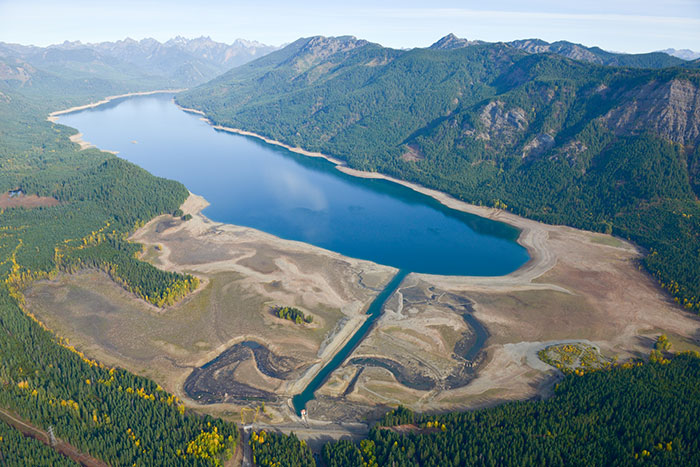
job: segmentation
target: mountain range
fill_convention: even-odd
[[[217,42],[208,37],[188,39],[179,36],[164,43],[149,38],[138,41],[129,38],[115,42],[85,43],[78,41],[43,47],[27,46],[15,44],[0,43],[0,79],[18,78],[25,84],[35,68],[63,79],[107,79],[124,83],[157,84],[162,87],[188,87],[205,82],[226,71],[277,49],[257,42],[239,39],[231,44]]]
[[[426,49],[395,50],[349,36],[329,38],[319,36],[300,39],[280,50],[232,70],[206,84],[177,96],[179,104],[201,110],[216,124],[248,130],[285,143],[338,157],[354,168],[380,172],[438,189],[474,203],[503,206],[519,214],[548,222],[610,232],[633,239],[656,254],[647,255],[645,265],[685,306],[700,310],[700,204],[700,73],[696,64],[661,53],[633,55],[611,53],[574,44],[521,41],[510,43],[480,43],[447,36]]]
[[[622,66],[640,68],[662,68],[676,66],[699,66],[699,62],[690,65],[685,62],[699,59],[700,55],[689,50],[676,51],[675,49],[669,49],[662,51],[639,54],[630,54],[610,52],[597,47],[590,47],[566,41],[559,41],[552,43],[539,39],[525,39],[507,42],[503,44],[532,53],[552,53],[572,59],[601,65],[614,66]],[[453,34],[449,34],[430,46],[430,49],[449,50],[471,46],[487,44],[487,42],[476,40],[469,40],[457,37]]]
[[[334,155],[353,167],[382,172],[442,190],[460,199],[504,209],[539,220],[604,231],[632,239],[642,246],[643,264],[684,308],[700,312],[700,165],[699,106],[700,70],[691,62],[670,61],[656,54],[625,58],[626,67],[595,61],[609,56],[579,45],[480,43],[448,36],[429,49],[395,50],[348,36],[335,38],[309,37],[232,69],[176,98],[183,105],[202,110],[215,123],[246,129],[294,145]],[[219,465],[241,446],[239,427],[184,403],[160,384],[108,362],[93,361],[94,349],[84,349],[43,324],[25,300],[24,289],[33,282],[85,268],[98,268],[142,299],[193,285],[189,277],[136,259],[140,246],[125,240],[135,228],[164,213],[174,223],[189,192],[181,183],[159,178],[114,155],[95,149],[82,150],[68,139],[78,131],[46,120],[48,112],[120,93],[203,83],[216,67],[229,68],[235,59],[222,47],[176,39],[170,45],[125,40],[103,46],[68,43],[46,49],[0,43],[0,193],[17,190],[51,203],[34,208],[0,208],[0,410],[0,458],[9,465],[67,465],[70,461],[45,444],[11,427],[55,434],[64,450],[82,462],[116,465]],[[695,336],[674,340],[675,357],[662,330],[651,326],[637,333],[633,360],[595,370],[582,355],[580,369],[558,381],[551,398],[453,414],[414,414],[401,406],[387,414],[379,425],[404,425],[398,429],[374,427],[360,444],[347,440],[323,446],[324,465],[576,464],[599,465],[651,462],[657,465],[698,465],[699,363]],[[307,442],[263,430],[253,435],[256,460],[291,465],[314,465]],[[498,291],[526,325],[518,297],[543,305],[539,323],[555,328],[568,320],[572,303],[558,290],[554,304],[541,301],[540,290],[525,290],[521,296]],[[604,301],[619,291],[613,272],[573,270]],[[623,261],[612,238],[602,238],[613,262]],[[642,350],[655,346],[647,363]],[[538,375],[539,387],[551,388]],[[642,308],[633,313],[644,320]]]
[[[256,43],[219,44],[207,38],[191,39],[176,38],[163,44],[151,39],[94,44],[70,42],[45,48],[0,43],[0,99],[13,100],[16,108],[24,97],[60,108],[100,96],[155,89],[197,86],[177,97],[179,104],[204,111],[214,123],[249,130],[284,143],[330,154],[359,169],[377,171],[432,187],[474,203],[503,206],[519,214],[539,220],[610,232],[635,240],[651,252],[644,260],[649,271],[687,307],[700,310],[700,214],[700,78],[699,61],[686,61],[664,53],[618,54],[572,43],[529,40],[500,43],[469,41],[449,34],[428,48],[396,50],[349,36],[302,38],[277,51]]]
[[[659,51],[669,55],[690,61],[700,59],[700,52],[693,51],[688,49],[676,49],[670,48]]]

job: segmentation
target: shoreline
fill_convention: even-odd
[[[552,267],[556,261],[547,261],[548,256],[540,242],[534,241],[532,233],[532,223],[546,225],[499,209],[474,205],[457,199],[446,193],[414,183],[376,172],[369,172],[350,168],[346,162],[332,156],[318,152],[309,151],[299,147],[294,147],[250,131],[215,124],[200,110],[181,106],[173,99],[174,105],[185,112],[201,116],[203,120],[216,130],[257,138],[268,144],[274,145],[304,156],[324,159],[334,164],[337,170],[351,176],[369,179],[381,179],[404,186],[416,192],[432,198],[448,208],[505,223],[520,230],[517,242],[527,250],[530,259],[518,269],[506,275],[494,277],[506,278],[527,275],[528,281],[540,275]],[[49,114],[48,120],[53,122],[57,121],[57,116],[100,106],[118,98],[150,95],[162,93],[178,93],[185,89],[159,90],[130,93],[108,97],[96,102],[53,112]],[[78,133],[69,138],[81,146],[81,150],[95,146],[82,139],[82,134]],[[429,277],[454,278],[479,278],[483,276],[449,276],[431,274],[413,273],[422,276]],[[544,257],[548,267],[540,267]],[[537,274],[526,274],[537,269]],[[105,150],[116,155],[118,152]],[[492,279],[489,275],[482,279]]]
[[[47,120],[53,123],[57,121],[57,116],[88,109],[94,108],[120,98],[152,95],[166,93],[177,93],[186,90],[184,87],[179,89],[168,89],[148,91],[134,92],[118,95],[109,96],[99,101],[52,112],[48,115]]]
[[[274,145],[305,156],[325,159],[337,166],[346,166],[345,162],[341,160],[319,152],[311,152],[299,147],[293,147],[286,144],[263,136],[256,133],[240,129],[228,127],[220,125],[216,125],[207,117],[205,113],[196,109],[188,108],[181,106],[175,102],[175,105],[182,111],[199,115],[203,117],[202,119],[215,129],[241,135],[254,137],[260,139],[268,144]]]
[[[346,162],[331,156],[318,152],[307,151],[299,147],[294,147],[250,131],[215,124],[200,110],[184,107],[173,101],[177,107],[185,112],[200,115],[213,129],[241,135],[253,137],[261,140],[268,144],[274,145],[304,156],[324,159],[334,164],[335,169],[345,174],[359,178],[384,180],[404,186],[416,192],[432,198],[448,208],[507,224],[521,231],[516,242],[526,249],[530,258],[527,262],[511,273],[501,276],[449,276],[433,274],[412,273],[422,277],[437,277],[453,281],[457,278],[481,278],[486,280],[498,278],[520,278],[529,281],[539,276],[555,265],[556,259],[546,252],[543,244],[546,240],[546,235],[541,235],[542,228],[536,229],[535,225],[548,226],[540,222],[522,217],[500,209],[474,205],[457,199],[446,193],[411,182],[380,173],[363,171],[349,167]]]
[[[636,268],[614,269],[639,249],[622,240],[623,246],[601,245],[590,246],[588,236],[603,235],[569,227],[545,224],[493,208],[471,205],[439,191],[377,173],[354,170],[339,160],[335,169],[356,177],[387,179],[430,197],[449,208],[506,223],[520,229],[518,243],[527,249],[531,259],[515,271],[503,276],[447,276],[412,274],[420,279],[451,291],[470,291],[476,294],[488,294],[494,300],[505,292],[512,293],[516,300],[527,296],[515,294],[527,290],[547,290],[554,299],[560,297],[550,292],[566,292],[568,296],[564,298],[588,303],[592,299],[591,308],[564,306],[555,314],[546,302],[517,301],[517,311],[511,310],[507,301],[475,300],[474,317],[491,333],[490,344],[483,348],[489,356],[477,373],[476,379],[467,386],[412,404],[424,410],[444,403],[448,411],[459,410],[483,403],[531,397],[544,391],[535,376],[541,374],[529,365],[527,358],[537,353],[534,346],[564,338],[547,330],[560,325],[566,338],[587,339],[603,344],[606,351],[612,353],[633,351],[645,344],[650,329],[669,329],[682,335],[692,336],[686,316],[666,315],[665,303],[653,284],[649,286]],[[201,213],[207,201],[190,193],[188,208],[195,210],[204,222],[199,226],[190,222],[183,225],[200,237],[213,227],[220,231],[238,231],[239,226],[211,221]],[[322,157],[333,163],[336,159],[289,146],[250,132],[211,125],[216,129],[253,137],[308,157]],[[345,257],[339,253],[303,242],[281,239],[263,231],[255,231],[268,239],[272,237],[286,244],[325,251],[334,257]],[[645,292],[639,295],[625,295],[627,287],[610,287],[610,277],[629,277],[633,292]],[[590,322],[603,323],[599,329],[614,329],[615,336],[591,335]],[[566,242],[569,246],[575,242],[588,246],[577,256],[561,246]],[[209,274],[228,270],[223,260],[203,269]],[[585,261],[593,256],[588,254],[601,249],[606,251],[599,263]],[[170,267],[180,271],[192,265],[168,259]],[[561,267],[554,270],[557,277],[545,276],[538,282],[533,281],[554,267],[558,260]],[[195,402],[187,405],[205,413],[212,412]],[[591,271],[592,276],[580,274],[580,270]],[[623,256],[613,256],[610,252],[624,252]],[[182,395],[182,386],[172,392]],[[191,113],[205,115],[200,111],[190,109]],[[105,352],[115,352],[103,347],[98,348]],[[531,320],[534,324],[522,330]],[[355,330],[348,329],[349,335],[354,335]],[[324,366],[319,364],[314,375]],[[595,294],[589,289],[594,284]],[[578,238],[570,239],[572,232]],[[596,316],[589,310],[599,311]],[[121,357],[111,357],[120,362]],[[336,354],[329,351],[329,358]]]
[[[99,101],[52,112],[48,115],[47,120],[52,123],[57,123],[59,116],[101,106],[114,100],[127,97],[144,96],[157,94],[174,93],[182,92],[186,89],[163,90],[158,90],[128,93],[119,95],[109,96]],[[79,145],[81,151],[90,148],[95,148],[101,151],[117,155],[118,151],[99,149],[93,144],[83,139],[83,134],[79,132],[69,137],[70,141]]]
[[[210,220],[202,211],[210,204],[204,197],[190,192],[188,197],[181,206],[182,211],[193,216],[191,220],[171,228],[188,232],[191,238],[201,241],[200,236],[217,231],[216,236],[233,234],[240,238],[242,232],[262,239],[273,247],[283,245],[291,251],[302,252],[312,252],[327,257],[344,260],[357,265],[367,265],[370,271],[388,272],[390,279],[399,272],[396,268],[357,258],[346,257],[340,253],[300,241],[283,239],[261,230]],[[354,311],[342,313],[347,319],[337,331],[325,337],[313,362],[298,379],[285,381],[275,393],[282,398],[289,400],[303,391],[309,383],[322,370],[365,324],[370,317],[363,306],[353,307]],[[161,249],[157,267],[167,271],[182,271],[192,268],[191,264],[170,260],[171,251],[164,242],[155,242],[147,237],[153,226],[169,215],[164,214],[154,218],[129,236],[129,240],[148,245],[159,245]],[[251,334],[237,337],[211,350],[193,365],[199,367],[214,359],[228,348],[243,340],[254,340],[262,342],[260,335]],[[229,264],[233,259],[195,265],[193,274],[206,278],[217,272],[238,270]],[[175,392],[185,399],[196,403],[197,401],[187,394],[180,384]],[[284,414],[293,421],[296,417],[292,409]],[[376,300],[376,295],[366,302],[368,307]],[[274,349],[275,345],[267,344],[267,348]],[[192,293],[198,293],[205,287],[201,287]],[[388,283],[381,286],[385,288]]]
[[[84,140],[83,138],[83,134],[79,132],[69,137],[70,141],[79,145],[81,151],[92,148],[98,149],[98,150],[116,155],[118,154],[118,151],[109,150],[105,149],[99,149],[93,144]]]
[[[550,231],[555,228],[564,227],[546,224],[495,208],[475,205],[459,200],[446,193],[411,182],[380,173],[363,171],[349,167],[346,162],[323,153],[309,151],[299,147],[294,147],[253,132],[221,125],[216,125],[200,110],[181,106],[173,99],[174,105],[185,112],[197,115],[214,129],[244,136],[257,138],[268,144],[274,145],[304,156],[324,159],[335,165],[336,170],[357,178],[380,179],[401,185],[416,192],[432,198],[448,208],[510,225],[520,231],[516,242],[525,248],[530,258],[519,268],[505,275],[497,276],[459,276],[417,273],[411,273],[437,285],[462,288],[499,288],[503,290],[524,289],[546,289],[569,293],[570,291],[552,284],[534,282],[534,280],[553,268],[557,261],[557,256],[547,245]],[[49,119],[65,114],[99,106],[117,98],[179,92],[183,89],[137,92],[108,97],[100,101],[51,113]],[[72,136],[70,140],[81,145],[81,149],[95,146],[82,139],[82,134]],[[104,150],[116,155],[118,152]]]
[[[185,112],[197,115],[214,129],[244,136],[257,138],[268,144],[274,145],[304,156],[324,159],[335,165],[336,170],[357,178],[380,179],[401,185],[421,194],[432,198],[448,208],[507,224],[521,231],[516,242],[527,250],[530,259],[516,270],[501,276],[456,276],[433,274],[411,273],[433,282],[455,286],[486,286],[491,287],[498,285],[510,289],[514,287],[526,287],[532,289],[558,289],[566,294],[570,291],[548,284],[536,284],[532,281],[552,268],[557,263],[556,255],[547,249],[546,245],[549,231],[552,226],[495,208],[474,205],[457,199],[446,193],[380,173],[363,171],[348,167],[346,162],[323,153],[309,151],[299,147],[294,147],[250,131],[214,124],[203,111],[181,106],[173,99],[174,105]],[[137,92],[107,97],[97,102],[49,113],[48,120],[55,121],[57,116],[100,106],[118,98],[150,95],[162,93],[178,93],[184,89]],[[74,142],[80,145],[82,149],[95,146],[82,139],[82,134],[78,133],[69,138]],[[99,149],[116,155],[118,152]]]

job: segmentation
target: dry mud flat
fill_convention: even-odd
[[[194,216],[187,222],[168,216],[160,216],[134,234],[132,239],[147,246],[142,257],[163,269],[189,272],[203,279],[201,288],[175,307],[161,310],[140,301],[108,280],[101,272],[87,271],[37,283],[25,292],[30,309],[60,335],[69,337],[74,345],[107,364],[118,365],[153,378],[188,403],[214,411],[237,413],[242,406],[255,407],[266,401],[267,421],[281,420],[288,415],[287,399],[301,390],[316,368],[329,359],[365,320],[364,310],[395,273],[395,269],[349,258],[302,243],[283,240],[256,230],[213,222],[199,213],[208,203],[193,194],[181,208]],[[276,317],[271,310],[274,305],[295,306],[314,318],[312,323],[300,325]]]
[[[287,398],[300,391],[365,320],[364,310],[397,271],[391,268],[349,258],[302,243],[283,240],[256,230],[212,222],[200,213],[207,201],[192,194],[182,209],[194,216],[188,223],[165,215],[155,219],[132,237],[147,247],[142,258],[164,269],[189,272],[203,279],[203,286],[181,304],[163,311],[139,301],[97,272],[86,272],[36,284],[26,292],[30,307],[41,319],[92,357],[151,377],[195,407],[237,419],[242,407],[257,407],[264,401],[268,412],[257,421],[280,423],[292,417]],[[555,371],[536,357],[538,351],[554,343],[585,341],[600,349],[605,357],[629,358],[648,355],[656,336],[665,331],[677,346],[695,347],[700,336],[700,320],[678,309],[638,267],[639,254],[632,245],[612,237],[559,226],[548,226],[495,210],[476,207],[430,193],[449,206],[509,223],[523,230],[519,241],[528,248],[533,259],[515,273],[500,277],[450,277],[410,274],[387,303],[383,314],[360,345],[319,391],[308,407],[311,419],[353,421],[375,417],[388,407],[401,403],[417,410],[436,411],[490,405],[503,400],[522,399],[548,393]],[[269,309],[273,305],[294,305],[313,317],[312,325],[299,325],[276,318]]]
[[[621,360],[647,356],[658,334],[667,333],[677,348],[698,348],[700,337],[700,319],[678,308],[638,266],[639,253],[631,244],[610,236],[559,226],[549,226],[499,211],[469,206],[470,212],[510,223],[522,229],[520,240],[530,251],[532,260],[518,271],[503,277],[452,277],[411,274],[387,304],[384,313],[368,336],[344,365],[334,372],[320,392],[325,398],[311,405],[310,413],[322,417],[334,401],[345,400],[355,403],[395,405],[401,403],[417,410],[436,411],[485,406],[505,400],[524,399],[548,394],[557,372],[538,358],[537,353],[551,344],[581,342],[596,346],[608,359],[616,356]],[[464,316],[477,319],[489,335],[483,348],[470,347],[476,328]],[[461,203],[447,199],[446,204],[462,209]],[[420,387],[424,381],[432,381],[435,385]]]
[[[518,271],[503,277],[445,277],[410,274],[392,298],[368,336],[319,391],[308,407],[312,418],[354,421],[378,416],[386,407],[400,403],[418,410],[436,411],[490,405],[503,400],[522,399],[548,393],[555,370],[538,359],[537,352],[553,344],[583,342],[600,350],[607,359],[647,356],[657,335],[666,332],[676,348],[699,348],[700,323],[696,317],[678,309],[638,267],[639,253],[630,244],[611,237],[559,226],[548,226],[497,210],[469,205],[436,191],[379,174],[352,170],[331,157],[291,147],[239,129],[216,128],[254,136],[305,155],[326,158],[352,176],[387,179],[432,197],[451,208],[506,222],[523,230],[519,242],[527,247],[533,259]],[[348,258],[306,244],[282,240],[255,230],[212,222],[200,214],[207,201],[192,195],[182,208],[194,217],[189,223],[162,215],[135,234],[133,239],[148,246],[143,258],[161,268],[192,273],[203,279],[203,286],[179,305],[163,311],[135,299],[98,272],[86,272],[36,284],[27,291],[28,305],[44,322],[91,356],[153,378],[191,405],[236,418],[242,409],[269,400],[266,421],[278,423],[290,414],[287,397],[300,392],[324,362],[328,361],[365,319],[362,312],[395,273],[394,269]],[[270,305],[294,305],[313,317],[313,326],[299,326],[272,316]],[[90,146],[77,134],[71,138],[83,147]]]

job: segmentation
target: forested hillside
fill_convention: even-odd
[[[602,65],[622,66],[638,68],[664,68],[674,66],[685,66],[687,61],[663,51],[638,54],[617,53],[606,51],[598,47],[589,47],[579,44],[566,41],[559,41],[552,43],[539,39],[524,39],[503,43],[509,46],[531,53],[548,53],[560,55],[568,58],[585,62]],[[449,50],[488,43],[477,40],[472,41],[457,37],[453,34],[448,34],[429,47],[433,49]]]
[[[0,84],[0,191],[43,196],[37,207],[0,209],[0,409],[8,410],[43,430],[52,425],[55,435],[83,452],[113,465],[218,465],[235,447],[239,436],[235,424],[188,412],[180,401],[152,381],[117,368],[110,368],[88,358],[37,320],[24,308],[23,288],[31,281],[86,267],[102,269],[125,288],[160,307],[171,304],[197,285],[195,277],[161,271],[133,257],[138,248],[125,239],[134,228],[160,214],[175,212],[189,194],[182,184],[154,177],[142,169],[112,155],[93,149],[82,151],[67,139],[75,130],[46,121],[49,112],[71,104],[85,103],[94,97],[131,90],[131,85],[100,78],[79,82],[16,65]],[[63,458],[47,454],[35,464],[30,457],[48,451],[0,423],[0,463],[7,465],[67,464]],[[148,83],[132,83],[147,88]]]
[[[179,99],[183,105],[204,109],[216,123],[248,129],[282,141],[342,157],[353,167],[380,171],[441,189],[465,200],[508,208],[525,216],[628,236],[650,249],[644,263],[686,307],[700,309],[699,183],[700,165],[697,70],[674,68],[655,70],[601,67],[549,54],[534,55],[504,44],[473,45],[451,50],[393,50],[347,37],[306,39],[235,70]],[[29,282],[84,268],[99,268],[130,292],[160,307],[169,305],[197,286],[196,277],[160,271],[134,258],[138,247],[125,240],[133,229],[157,215],[174,212],[188,195],[180,183],[161,179],[113,155],[92,149],[82,151],[67,139],[75,130],[45,121],[48,112],[109,95],[163,87],[162,77],[125,70],[119,61],[104,61],[105,68],[82,68],[74,56],[48,72],[15,52],[0,53],[0,191],[41,196],[39,206],[0,210],[0,407],[43,429],[52,426],[56,435],[84,452],[113,465],[217,465],[230,455],[239,439],[235,425],[185,410],[182,403],[151,380],[91,360],[38,321],[24,308],[22,290]],[[510,404],[487,410],[436,417],[397,411],[387,416],[387,423],[417,423],[415,434],[401,434],[377,427],[360,446],[345,442],[328,446],[324,451],[326,465],[371,465],[528,464],[601,464],[615,458],[620,463],[697,464],[700,405],[697,392],[700,363],[695,356],[681,355],[671,360],[566,377],[550,401]],[[307,447],[296,439],[258,433],[253,441],[258,461],[314,464]],[[24,466],[26,453],[36,452],[53,465],[71,463],[0,423],[0,463]]]
[[[32,438],[26,437],[20,432],[9,425],[0,420],[0,462],[4,465],[29,465],[39,467],[74,467],[78,465],[51,448]]]
[[[693,353],[669,354],[656,350],[649,363],[631,362],[585,373],[571,373],[556,386],[553,397],[538,401],[513,402],[486,409],[437,415],[414,413],[403,407],[390,411],[359,443],[346,440],[327,443],[322,450],[322,465],[330,467],[393,466],[512,466],[577,465],[588,466],[648,464],[653,465],[697,465],[700,460],[699,432],[700,396],[695,388],[700,382],[700,355]],[[249,442],[259,465],[316,465],[305,443],[296,437],[263,432],[253,434]]]
[[[404,51],[389,49],[350,37],[331,38],[315,37],[298,40],[283,49],[232,70],[217,79],[176,97],[181,105],[203,111],[215,124],[244,129],[295,146],[341,158],[351,167],[388,174],[435,188],[472,203],[503,207],[533,219],[611,233],[633,240],[648,250],[643,264],[683,306],[700,312],[700,178],[700,71],[688,67],[652,69],[607,67],[573,60],[551,53],[531,54],[507,44],[484,44]]]
[[[638,464],[663,465],[697,465],[700,459],[699,431],[700,397],[694,387],[700,383],[700,358],[696,355],[678,355],[670,361],[623,366],[578,376],[571,373],[557,387],[554,396],[547,400],[510,403],[489,409],[435,416],[414,414],[401,408],[385,415],[384,425],[410,425],[403,433],[380,426],[374,427],[365,441],[358,445],[345,441],[325,445],[323,452],[324,463],[329,467],[373,465],[429,466],[492,465],[532,466],[551,465],[634,465]]]

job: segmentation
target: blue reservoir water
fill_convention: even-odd
[[[361,327],[351,337],[329,362],[325,364],[309,383],[303,391],[291,399],[297,416],[301,415],[301,411],[305,408],[307,403],[315,397],[315,391],[323,385],[332,372],[340,366],[365,337],[374,323],[380,316],[385,303],[398,288],[408,273],[408,271],[400,270],[377,296],[370,305],[366,313],[368,317]]]
[[[99,107],[61,116],[58,122],[79,129],[85,140],[102,149],[118,151],[119,155],[156,175],[180,181],[191,191],[205,197],[212,204],[203,213],[213,220],[256,228],[283,238],[302,241],[357,258],[366,259],[407,271],[438,274],[491,276],[507,274],[517,269],[529,259],[526,250],[516,242],[519,232],[512,226],[446,208],[437,201],[399,185],[383,180],[360,179],[341,173],[325,160],[303,156],[253,138],[217,131],[196,116],[182,111],[175,106],[169,94],[121,99]]]

